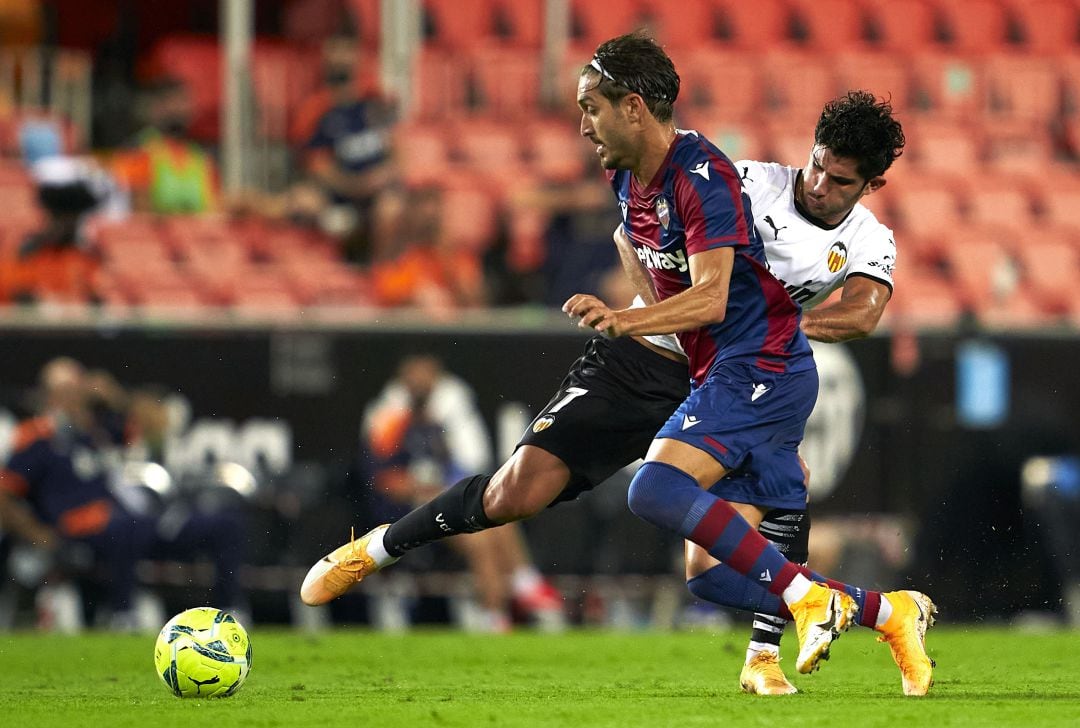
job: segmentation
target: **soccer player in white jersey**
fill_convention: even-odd
[[[457,533],[472,532],[529,517],[550,506],[575,498],[643,456],[656,433],[687,394],[688,378],[685,356],[646,338],[594,336],[561,385],[519,441],[514,453],[495,473],[466,478],[392,524],[380,526],[358,540],[338,548],[312,567],[300,591],[307,604],[321,604],[340,596],[365,577],[389,565],[411,549]],[[833,240],[821,251],[810,245],[789,273],[790,252],[771,260],[773,244],[800,241],[785,237],[789,230],[844,229],[869,214],[857,201],[884,184],[882,175],[903,148],[903,136],[888,104],[856,91],[827,105],[817,125],[811,158],[803,170],[747,162],[736,164],[752,201],[756,227],[761,232],[771,269],[796,297],[802,287],[824,298],[842,284],[844,293],[839,304],[804,312],[801,325],[808,337],[832,342],[865,336],[875,328],[890,295],[892,257],[876,259],[861,248],[862,236]],[[932,662],[925,652],[924,633],[933,622],[934,605],[922,594],[902,591],[885,593],[878,608],[859,615],[878,614],[882,624],[865,625],[881,631],[901,672],[904,694],[925,695],[932,682]],[[696,571],[689,585],[694,592],[723,605],[764,612],[763,596],[738,589],[724,576],[726,567],[701,560],[691,560]],[[794,690],[781,673],[772,640],[779,644],[780,627],[761,638],[741,682],[748,692],[775,694]],[[809,522],[802,511],[768,512],[758,527],[793,562],[805,561]],[[644,280],[632,247],[618,246],[628,275],[640,284]],[[819,278],[791,277],[812,268],[817,255],[830,275]],[[793,210],[787,223],[777,217],[785,205]],[[768,200],[776,205],[777,211],[758,208]],[[638,289],[654,301],[647,282]],[[863,125],[869,120],[876,131],[866,135]],[[754,180],[758,170],[777,172]],[[749,187],[760,181],[764,185],[758,192]],[[844,245],[831,253],[834,241]],[[766,215],[777,228],[773,234]]]
[[[864,337],[874,330],[892,293],[896,247],[892,231],[877,220],[859,200],[885,186],[884,173],[901,152],[905,142],[900,124],[892,116],[891,106],[865,91],[853,91],[827,104],[815,129],[815,141],[805,168],[748,160],[735,162],[745,190],[750,197],[756,228],[764,243],[770,270],[783,282],[790,296],[804,307],[802,327],[809,338],[824,342],[835,342]],[[784,694],[796,691],[779,669],[778,651],[785,620],[757,613],[740,683],[745,691],[762,694]],[[810,524],[808,511],[769,511],[758,530],[776,543],[791,560],[805,559]],[[692,592],[712,602],[737,584],[730,574],[700,547],[687,542],[687,578]],[[816,308],[838,288],[843,288],[840,302]],[[670,349],[673,340],[656,342]]]

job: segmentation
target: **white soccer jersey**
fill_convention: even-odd
[[[795,181],[800,169],[778,164],[744,160],[735,163],[745,189],[751,200],[756,229],[762,238],[770,270],[785,286],[792,298],[806,309],[811,309],[825,300],[852,275],[862,275],[882,283],[892,289],[896,250],[893,232],[879,222],[869,209],[859,203],[836,227],[822,227],[806,219],[795,207]]]
[[[852,275],[864,275],[892,288],[896,251],[893,232],[879,222],[871,211],[858,203],[845,219],[833,228],[821,227],[805,218],[795,207],[795,181],[800,169],[775,163],[742,160],[735,163],[744,188],[751,200],[755,226],[762,239],[769,269],[784,285],[790,296],[807,311],[824,301]],[[682,353],[674,335],[644,337],[658,346]],[[644,305],[638,297],[633,305]]]

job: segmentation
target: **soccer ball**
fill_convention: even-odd
[[[187,610],[175,616],[164,625],[157,638],[154,655],[156,673],[176,697],[226,697],[236,692],[244,682],[250,669],[252,656],[251,645],[246,631],[231,614],[211,607],[200,607]]]

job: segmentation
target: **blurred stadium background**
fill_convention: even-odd
[[[643,0],[215,0],[175,2],[120,0],[0,0],[0,456],[9,453],[17,420],[30,413],[40,367],[61,354],[110,372],[124,387],[159,386],[172,414],[159,462],[186,494],[224,483],[243,493],[248,522],[242,578],[255,622],[398,624],[383,608],[397,603],[413,622],[447,622],[471,592],[457,555],[435,548],[416,555],[324,613],[296,608],[295,591],[306,565],[355,526],[359,532],[379,521],[359,437],[362,412],[408,354],[432,352],[473,388],[500,457],[550,394],[584,341],[556,309],[574,291],[622,295],[609,235],[618,218],[577,128],[573,81],[598,41],[648,26],[671,54],[684,79],[676,120],[711,137],[729,156],[804,165],[822,103],[852,87],[890,96],[907,135],[908,147],[868,206],[897,233],[896,291],[879,331],[869,341],[820,349],[824,389],[804,452],[814,472],[812,563],[851,582],[893,586],[912,582],[934,595],[946,619],[1075,621],[1078,602],[1074,520],[1080,495],[1080,345],[1080,3],[1073,0]],[[535,562],[562,591],[571,623],[671,627],[696,619],[728,619],[692,603],[679,576],[680,547],[626,513],[625,478],[525,525]],[[332,43],[349,36],[351,93],[372,103],[372,125],[390,160],[385,185],[358,202],[310,186],[323,170],[312,137],[311,109],[326,108]],[[187,90],[185,143],[205,151],[214,167],[199,205],[156,207],[146,200],[137,142],[157,99],[176,85]],[[204,600],[212,579],[205,564],[144,561],[139,579],[172,612]],[[33,625],[41,571],[22,568],[34,560],[8,538],[2,541],[3,626]],[[93,193],[75,232],[44,252],[26,242],[53,230],[59,214],[49,192],[73,186]],[[242,465],[254,484],[218,475],[225,462]],[[93,602],[93,575],[83,575],[83,597]]]

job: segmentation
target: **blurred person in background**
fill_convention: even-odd
[[[439,360],[429,355],[409,356],[401,362],[396,374],[366,411],[362,430],[365,443],[375,459],[375,490],[392,501],[409,508],[431,499],[466,473],[489,466],[491,459],[491,445],[471,388],[464,381],[446,371]],[[531,562],[520,526],[509,524],[503,527],[451,538],[448,543],[463,556],[471,572],[482,607],[482,621],[474,627],[482,631],[504,632],[510,628],[512,605],[547,629],[563,626],[562,598]]]
[[[134,428],[148,436],[155,423],[164,421],[137,411],[132,419],[128,395],[107,372],[86,370],[78,361],[64,357],[47,362],[40,375],[41,414],[18,425],[10,459],[0,471],[0,521],[5,531],[42,552],[54,563],[49,581],[100,572],[106,602],[96,616],[117,630],[157,626],[139,624],[134,608],[137,561],[160,556],[189,561],[194,554],[205,553],[216,565],[215,599],[218,603],[243,610],[246,603],[237,578],[242,554],[242,524],[233,512],[205,510],[192,502],[166,512],[137,512],[121,497],[116,481],[125,436]]]
[[[83,303],[93,299],[93,277],[98,265],[98,257],[94,248],[88,219],[115,191],[115,186],[105,172],[91,160],[62,156],[50,156],[36,162],[32,168],[32,176],[36,184],[38,201],[45,214],[45,223],[40,229],[30,234],[20,243],[15,260],[0,262],[0,299],[26,303],[42,299],[57,301]]]
[[[166,76],[153,83],[145,93],[146,126],[137,136],[131,148],[116,155],[113,166],[116,175],[130,192],[132,209],[138,212],[151,212],[165,215],[206,213],[218,210],[221,206],[217,166],[211,154],[190,136],[189,131],[195,111],[190,92],[183,80]]]
[[[480,260],[474,252],[454,243],[445,232],[441,222],[443,200],[441,191],[436,188],[421,188],[410,191],[409,214],[402,222],[399,237],[395,242],[399,249],[389,259],[374,263],[371,268],[372,291],[377,304],[393,307],[405,306],[419,308],[433,315],[442,317],[460,309],[482,306],[486,300],[486,287]]]
[[[345,217],[333,226],[342,234],[345,258],[353,262],[364,263],[386,259],[398,250],[397,231],[405,209],[405,200],[392,154],[392,129],[394,122],[394,109],[388,100],[365,94],[358,80],[359,55],[356,40],[349,35],[335,35],[324,42],[322,56],[323,86],[300,105],[289,135],[299,147],[300,166],[306,176],[324,190],[330,214]]]

